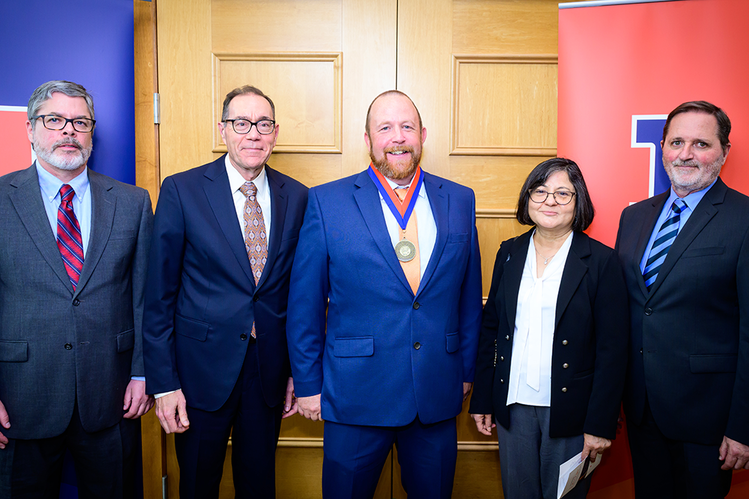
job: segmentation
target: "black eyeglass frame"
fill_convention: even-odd
[[[40,115],[32,116],[31,119],[34,120],[41,118],[44,127],[49,130],[54,131],[61,131],[66,128],[68,123],[70,123],[74,130],[79,133],[92,133],[95,127],[96,120],[88,118],[74,118],[70,119],[54,114],[50,114],[46,115]],[[50,128],[44,119],[48,117],[53,117],[64,121],[63,125],[59,128]],[[75,126],[75,121],[87,121],[91,123],[91,128],[88,130],[80,130]]]
[[[249,134],[254,126],[258,133],[262,135],[270,135],[275,131],[276,123],[274,120],[264,119],[253,122],[247,119],[239,118],[237,119],[230,119],[222,120],[226,123],[231,123],[232,128],[235,133],[243,135]],[[251,124],[246,132],[240,132],[236,130],[234,121],[245,121]],[[266,133],[262,132],[258,126],[260,122],[270,122],[272,125],[272,129]]]

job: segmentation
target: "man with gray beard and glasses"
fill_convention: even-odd
[[[65,81],[49,81],[35,90],[29,100],[26,130],[37,160],[28,168],[0,177],[0,227],[3,237],[0,247],[0,498],[58,496],[64,451],[70,451],[75,465],[79,494],[83,498],[117,498],[133,496],[134,451],[139,437],[139,418],[154,405],[145,391],[141,333],[145,271],[153,218],[148,192],[87,169],[95,123],[93,100],[83,86]]]
[[[636,499],[722,499],[730,489],[732,471],[749,467],[749,197],[727,187],[719,175],[730,150],[731,121],[722,109],[706,101],[690,101],[677,106],[669,115],[664,127],[662,145],[664,168],[672,183],[669,190],[624,209],[615,246],[623,263],[631,313],[630,354],[624,394],[624,405],[633,464]]]

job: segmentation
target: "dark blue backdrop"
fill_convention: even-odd
[[[130,184],[135,184],[134,83],[134,31],[133,0],[3,0],[0,8],[0,105],[26,107],[31,94],[36,87],[49,80],[69,80],[83,85],[94,98],[97,124],[93,139],[94,151],[88,165],[94,170]],[[77,498],[74,471],[70,462],[66,459],[61,498]],[[19,164],[12,169],[26,168],[29,164]]]
[[[89,165],[92,169],[131,184],[135,183],[134,92],[134,33],[133,0],[3,0],[0,6],[0,105],[27,106],[29,97],[36,87],[48,80],[63,79],[82,84],[94,97],[97,125],[94,135],[94,150]],[[26,168],[27,164],[19,165],[17,169]]]

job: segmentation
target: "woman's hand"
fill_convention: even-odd
[[[584,446],[582,452],[582,460],[589,456],[591,460],[595,460],[597,454],[603,454],[603,452],[611,446],[611,440],[587,434],[584,434]]]
[[[471,415],[475,422],[477,427],[478,431],[483,434],[489,436],[492,434],[492,430],[496,425],[493,423],[491,414],[473,414]]]

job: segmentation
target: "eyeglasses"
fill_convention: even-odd
[[[41,118],[45,129],[56,131],[63,130],[67,125],[67,123],[71,123],[75,131],[82,133],[87,133],[92,132],[96,121],[92,119],[84,118],[77,118],[69,119],[55,115],[38,115],[32,117],[32,121]]]
[[[547,200],[549,195],[553,195],[555,202],[560,205],[568,205],[576,194],[577,193],[563,190],[552,192],[546,190],[542,188],[537,188],[529,191],[531,200],[536,203],[543,203]]]
[[[223,122],[231,123],[234,131],[238,134],[248,134],[254,125],[258,132],[263,135],[267,135],[273,133],[275,126],[275,122],[272,120],[261,120],[257,122],[252,122],[245,119],[236,119],[230,120],[228,119]]]

